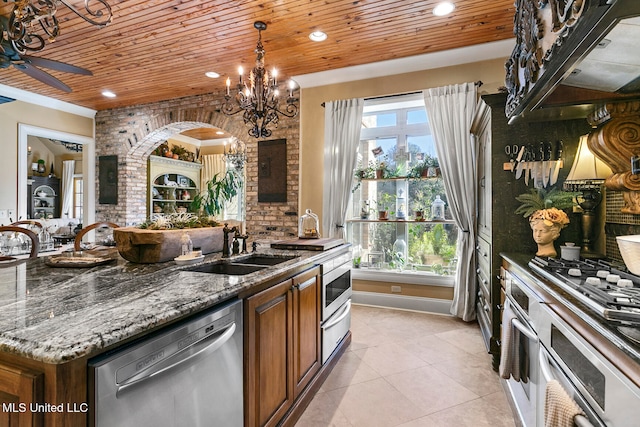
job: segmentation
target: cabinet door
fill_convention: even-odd
[[[477,161],[478,187],[477,192],[478,202],[477,225],[479,234],[486,236],[487,239],[491,239],[492,188],[491,183],[492,178],[491,173],[491,110],[484,102],[479,106],[473,126],[472,131],[475,138],[477,153]]]
[[[246,343],[247,358],[245,391],[246,397],[245,426],[275,426],[293,403],[294,395],[293,364],[291,359],[293,330],[292,323],[293,293],[291,292],[293,281],[289,279],[246,299],[247,326]]]
[[[321,304],[321,281],[318,268],[317,267],[293,277],[293,353],[295,388],[295,395],[299,394],[320,369],[321,365],[321,332],[320,328]]]
[[[21,368],[6,364],[0,364],[0,405],[2,405],[2,411],[0,411],[0,425],[10,427],[20,427],[43,426],[43,412],[32,412],[30,406],[33,403],[43,403],[43,374],[27,369]]]

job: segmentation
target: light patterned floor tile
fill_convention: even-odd
[[[487,353],[477,324],[464,322],[453,317],[382,308],[354,305],[352,317],[352,342],[295,427],[485,427],[514,427],[514,419],[497,375],[491,368],[491,357]]]

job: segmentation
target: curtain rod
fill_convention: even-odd
[[[386,95],[381,96],[364,98],[366,100],[373,100],[382,99],[400,96],[407,95],[412,95],[421,93],[421,91],[416,91],[412,92],[404,93],[400,94]],[[483,82],[481,80],[474,82],[474,86],[481,87],[483,84]],[[324,109],[325,105],[325,102],[322,102],[321,105]]]

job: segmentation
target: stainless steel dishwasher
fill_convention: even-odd
[[[183,427],[216,426],[227,427],[243,425],[243,347],[242,308],[241,301],[236,301],[215,308],[203,314],[168,328],[124,348],[89,361],[89,379],[91,412],[90,425],[98,427]]]

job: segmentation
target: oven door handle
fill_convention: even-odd
[[[535,343],[539,343],[539,339],[536,333],[531,328],[527,326],[519,320],[514,318],[513,320],[512,318],[512,325],[528,338],[530,340]]]
[[[539,355],[541,372],[546,383],[550,381],[555,380],[555,376],[552,373],[549,360],[545,350],[541,347],[539,351]],[[576,415],[574,418],[574,423],[576,427],[595,427],[588,418],[582,415]]]
[[[329,323],[326,323],[326,324],[322,326],[326,329],[328,329],[335,325],[345,318],[350,312],[351,306],[351,300],[347,300],[347,301],[344,305],[343,312],[333,320]]]

